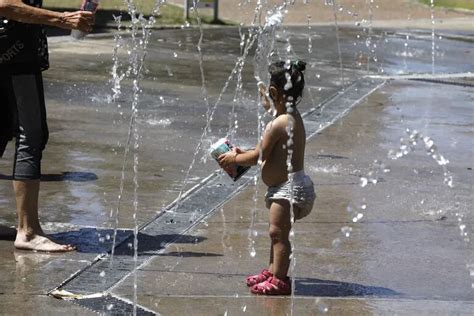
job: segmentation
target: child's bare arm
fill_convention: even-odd
[[[226,167],[234,164],[238,164],[242,166],[249,166],[256,165],[258,160],[259,154],[259,148],[252,149],[243,151],[235,149],[231,151],[221,155],[218,159],[220,165],[225,168]],[[237,158],[239,159],[237,163]]]
[[[268,124],[265,130],[263,138],[260,144],[257,145],[255,149],[245,151],[235,150],[221,155],[218,159],[221,166],[225,167],[229,165],[236,164],[243,166],[252,166],[257,164],[260,156],[260,151],[262,151],[262,161],[264,161],[268,158],[272,151],[279,138],[286,134],[285,125],[282,119],[278,118]]]

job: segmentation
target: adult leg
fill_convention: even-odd
[[[277,200],[272,203],[270,210],[270,225],[269,232],[272,243],[273,255],[272,273],[277,279],[284,280],[286,279],[290,263],[291,245],[289,239],[289,235],[291,228],[290,203],[285,200]]]
[[[9,93],[8,91],[9,87],[10,77],[5,75],[0,75],[0,159],[3,154],[6,144],[11,134],[11,120],[9,108]],[[0,240],[7,240],[14,239],[16,235],[16,229],[6,226],[0,224]]]
[[[14,244],[16,248],[20,249],[53,252],[62,252],[74,250],[74,248],[70,245],[60,245],[47,238],[42,229],[39,222],[38,211],[38,200],[40,181],[38,180],[15,180],[13,183],[16,198],[18,221],[18,232]]]
[[[13,176],[13,185],[16,197],[18,221],[17,235],[14,244],[16,248],[30,250],[56,252],[61,252],[75,250],[71,245],[60,245],[46,237],[40,225],[38,215],[38,200],[40,184],[42,152],[46,143],[48,135],[41,74],[12,75],[11,87],[16,110],[18,124],[17,143]]]

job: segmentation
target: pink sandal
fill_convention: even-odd
[[[260,283],[255,285],[250,289],[253,294],[268,295],[291,295],[291,283],[289,278],[287,277],[285,281],[280,280],[275,277],[271,277],[266,280]]]
[[[246,279],[247,286],[253,286],[260,283],[265,281],[270,278],[274,276],[273,275],[269,270],[265,269],[263,269],[259,274],[248,276]]]

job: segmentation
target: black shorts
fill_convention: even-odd
[[[42,153],[46,145],[49,135],[46,119],[46,113],[42,75],[40,71],[30,73],[4,75],[0,73],[0,115],[2,115],[4,120],[8,120],[4,126],[8,126],[13,135],[16,139],[16,146],[13,171],[13,179],[18,180],[39,179],[41,175],[41,165]],[[1,133],[6,133],[3,129]]]

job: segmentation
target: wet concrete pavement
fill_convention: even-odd
[[[464,212],[468,232],[473,230],[472,197],[472,87],[395,80],[378,90],[346,116],[308,142],[306,169],[318,186],[318,199],[312,215],[296,225],[296,296],[293,303],[296,314],[318,314],[327,307],[333,314],[432,313],[470,314],[473,304],[472,282],[465,264],[473,261],[472,244],[462,242],[455,213]],[[113,41],[107,36],[74,43],[53,39],[51,46],[53,68],[45,73],[51,140],[45,154],[40,212],[44,228],[60,240],[78,242],[79,252],[62,255],[36,254],[13,250],[12,241],[0,241],[1,259],[0,312],[8,314],[16,312],[27,314],[39,303],[38,314],[89,313],[87,309],[44,296],[72,274],[85,268],[110,248],[114,220],[109,216],[116,207],[122,162],[121,155],[128,127],[129,83],[122,84],[124,93],[117,105],[109,103],[110,87],[107,83]],[[145,246],[154,255],[137,272],[139,305],[165,315],[207,314],[287,314],[292,303],[288,298],[258,298],[251,296],[242,281],[245,276],[260,269],[267,260],[266,214],[262,202],[263,187],[258,185],[256,257],[250,258],[247,239],[255,187],[251,185],[188,233],[188,237],[165,250],[150,238]],[[200,81],[194,46],[198,34],[196,30],[169,30],[156,33],[151,46],[140,106],[139,127],[142,135],[139,159],[140,180],[138,221],[141,225],[154,218],[177,196],[205,119],[205,108],[200,96]],[[308,90],[300,111],[305,112],[342,90],[333,29],[321,27],[313,35],[313,52],[308,54],[306,28],[290,28],[280,35],[279,45],[283,51],[288,33],[297,56],[309,61],[307,74]],[[431,71],[431,43],[423,32],[411,34],[408,49],[404,47],[405,35],[379,30],[373,35],[384,47],[377,51],[377,62],[371,61],[372,74],[391,75]],[[239,38],[237,29],[206,30],[205,63],[210,94],[214,101],[239,52]],[[422,148],[405,158],[394,161],[387,159],[388,149],[397,149],[406,128],[415,128],[433,137],[440,150],[451,162],[448,166],[455,177],[455,188],[450,189],[443,185],[442,169],[426,156]],[[365,38],[359,29],[344,29],[341,33],[344,87],[366,75],[367,63],[364,57]],[[438,43],[436,70],[444,72],[472,72],[472,41],[457,41],[444,37]],[[239,128],[236,139],[245,146],[252,146],[256,138],[256,119],[252,67],[250,63],[244,70],[244,95],[237,105]],[[128,162],[124,198],[119,219],[120,237],[129,235],[133,226],[131,168]],[[209,144],[227,133],[233,94],[230,89],[217,111]],[[0,182],[0,224],[15,225],[11,187],[6,175]],[[376,186],[359,187],[360,177],[366,173],[375,159],[384,160],[391,169]],[[206,153],[201,151],[186,188],[196,185],[216,168],[215,162],[202,160]],[[133,279],[132,275],[114,286],[111,293],[123,299],[133,299]],[[353,225],[351,215],[346,210],[350,203],[354,209],[366,203],[361,222]],[[2,174],[9,174],[11,160],[0,160]],[[341,228],[347,226],[354,228],[349,238],[342,237]],[[338,247],[332,246],[336,238],[342,239]],[[6,158],[12,155],[11,145]]]
[[[430,6],[421,3],[417,0],[380,0],[369,2],[354,0],[340,0],[336,1],[290,1],[294,4],[288,5],[288,12],[285,18],[285,23],[291,25],[306,25],[308,21],[312,24],[334,24],[334,7],[325,4],[335,3],[337,19],[342,25],[351,26],[360,23],[367,25],[371,21],[373,26],[403,29],[408,28],[417,28],[432,29]],[[433,13],[437,29],[442,29],[471,31],[473,27],[473,12],[466,10],[457,10],[436,7]],[[248,25],[252,23],[257,2],[249,1],[219,0],[219,17],[224,20],[244,22]],[[266,12],[283,2],[278,0],[269,0],[262,2],[263,7],[262,11]],[[182,0],[169,0],[168,2],[180,6],[184,5]],[[207,12],[201,9],[202,14]],[[211,10],[207,11],[212,14]]]
[[[327,307],[330,314],[470,314],[474,305],[473,281],[465,264],[474,260],[472,243],[465,243],[460,235],[455,212],[466,212],[465,222],[472,228],[472,160],[472,130],[466,129],[465,121],[471,114],[472,88],[452,88],[448,97],[438,91],[440,85],[400,81],[389,83],[369,97],[344,118],[325,130],[308,143],[306,169],[317,185],[318,199],[311,215],[296,225],[296,255],[294,312],[298,315],[320,314]],[[166,315],[194,314],[198,315],[247,314],[254,315],[285,315],[290,313],[291,300],[287,298],[264,298],[251,295],[244,283],[245,276],[265,266],[268,259],[267,214],[261,196],[265,189],[261,184],[258,189],[256,232],[255,242],[257,253],[255,259],[250,256],[248,234],[254,202],[255,187],[251,186],[196,228],[194,235],[205,239],[197,244],[176,244],[160,255],[137,271],[139,304]],[[444,185],[441,168],[426,155],[423,148],[400,160],[392,161],[387,158],[387,150],[398,147],[399,138],[404,136],[406,128],[417,128],[434,138],[440,149],[450,160],[449,168],[455,175],[455,188],[451,189]],[[374,159],[383,160],[391,171],[380,178],[376,186],[361,187],[359,179],[370,167]],[[131,299],[133,277],[112,291],[117,295]],[[359,223],[352,223],[353,214],[347,212],[348,205],[365,216]],[[455,96],[457,106],[440,108],[438,102]],[[409,89],[437,102],[424,102],[419,98],[403,98],[410,95]],[[341,231],[342,227],[352,227],[351,237],[345,237]],[[428,212],[443,209],[443,218],[434,216]],[[412,111],[414,106],[427,123],[423,123]],[[337,239],[342,240],[338,246],[333,245]]]

